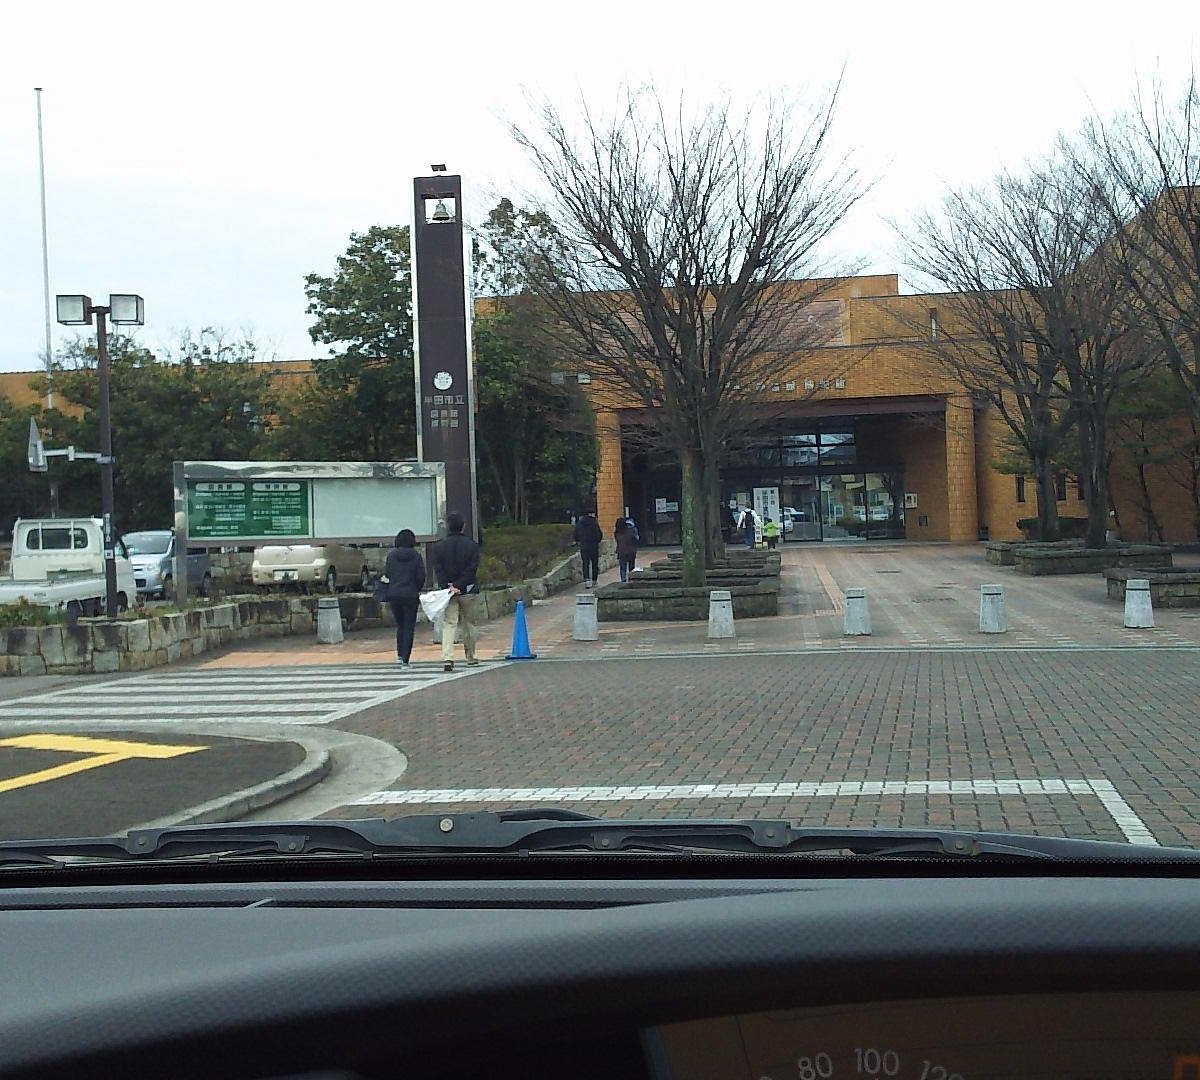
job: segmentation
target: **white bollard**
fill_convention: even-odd
[[[1154,628],[1155,625],[1149,579],[1131,579],[1126,581],[1124,617],[1124,627],[1141,629]]]
[[[573,628],[573,639],[580,641],[594,641],[599,639],[597,598],[593,592],[588,594],[577,594]]]
[[[710,590],[710,596],[708,626],[708,638],[735,638],[735,634],[732,598],[730,590]]]
[[[872,633],[871,628],[869,606],[865,588],[848,588],[845,592],[844,623],[844,635],[851,636],[868,636]]]
[[[341,643],[344,638],[338,598],[334,596],[319,597],[317,607],[317,644],[332,644]]]
[[[1002,586],[997,584],[985,584],[980,586],[979,631],[983,633],[1004,633],[1009,629]]]

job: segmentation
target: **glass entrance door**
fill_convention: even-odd
[[[899,472],[831,472],[783,479],[780,489],[785,541],[867,539],[895,539],[904,537],[903,498],[903,474]]]

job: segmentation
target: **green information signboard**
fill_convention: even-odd
[[[310,483],[308,479],[265,479],[259,480],[187,480],[188,534],[195,539],[238,537],[267,539],[311,537]]]

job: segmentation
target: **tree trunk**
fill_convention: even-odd
[[[685,588],[702,587],[705,583],[705,569],[703,537],[707,515],[705,511],[705,497],[701,456],[697,449],[685,449],[680,456],[682,479],[681,504],[682,583]]]
[[[1191,457],[1191,468],[1190,483],[1194,521],[1194,528],[1197,541],[1200,541],[1200,455],[1193,453]]]
[[[1036,483],[1038,506],[1038,517],[1037,539],[1044,542],[1057,541],[1060,537],[1054,484],[1050,461],[1046,458],[1033,457],[1032,465]]]
[[[705,567],[714,568],[718,562],[726,558],[721,528],[720,484],[719,467],[715,455],[705,454],[704,475],[706,538]]]
[[[1107,478],[1104,466],[1106,450],[1106,434],[1102,424],[1096,416],[1081,416],[1078,425],[1078,434],[1080,457],[1084,467],[1086,504],[1088,521],[1085,545],[1089,548],[1104,548],[1107,542],[1108,514]]]
[[[1145,525],[1147,542],[1163,542],[1163,531],[1160,523],[1156,515],[1146,473],[1146,464],[1144,460],[1139,460],[1136,467],[1138,483],[1140,507]]]

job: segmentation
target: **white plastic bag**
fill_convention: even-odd
[[[420,594],[419,600],[423,611],[430,622],[436,626],[439,625],[453,594],[451,590],[447,589],[435,590]]]

